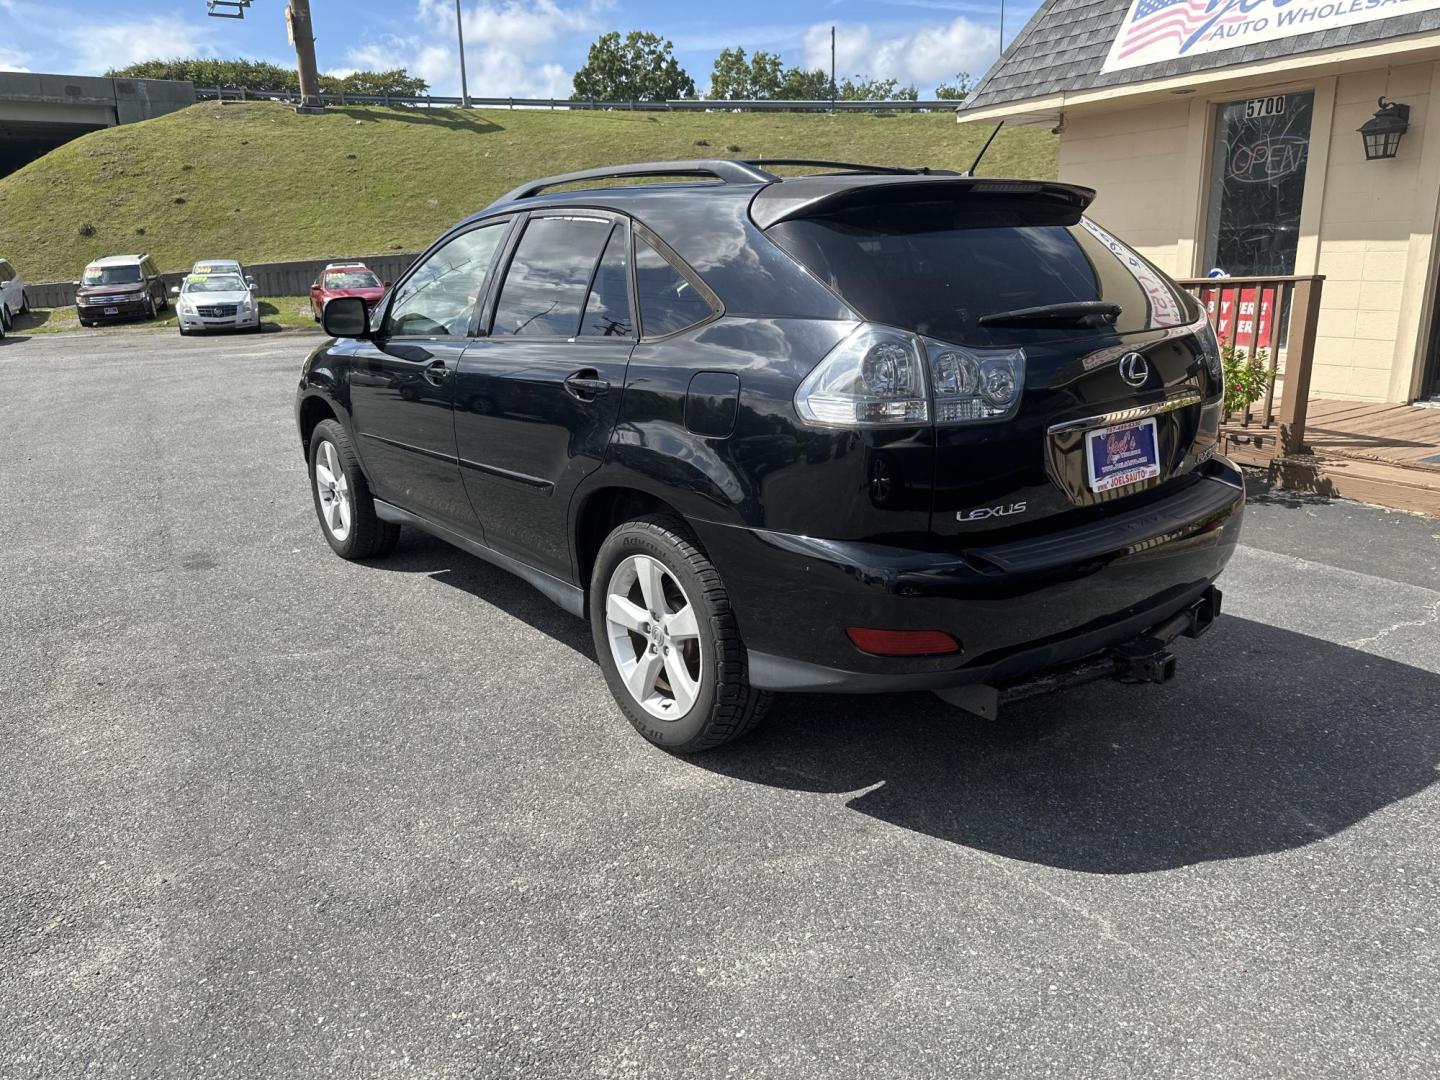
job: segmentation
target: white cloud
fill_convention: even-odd
[[[477,97],[569,97],[572,74],[553,57],[556,45],[569,36],[593,33],[599,28],[598,14],[607,5],[596,0],[565,8],[556,0],[504,0],[498,4],[483,0],[463,8],[469,93]],[[346,51],[346,70],[359,69],[381,70],[402,67],[427,81],[436,95],[458,95],[460,87],[453,4],[448,0],[417,0],[416,34],[390,35]]]
[[[65,36],[72,55],[65,69],[79,73],[97,73],[150,59],[209,55],[212,50],[201,47],[201,36],[180,17],[158,17],[106,24],[97,22],[69,31]]]
[[[994,62],[999,49],[998,29],[961,17],[943,25],[928,25],[892,36],[881,36],[864,24],[839,24],[836,28],[836,76],[841,82],[848,76],[897,79],[900,84],[914,84],[924,97],[939,83],[953,80],[958,72],[967,71],[975,79]],[[805,67],[830,69],[830,24],[810,26],[805,35]]]
[[[28,72],[32,70],[27,64],[30,60],[29,54],[10,46],[0,45],[0,71],[19,72]]]

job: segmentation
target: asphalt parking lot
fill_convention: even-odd
[[[668,758],[639,739],[613,705],[592,659],[587,628],[505,573],[413,532],[389,562],[358,566],[334,558],[318,532],[291,417],[293,385],[313,334],[194,339],[143,332],[0,340],[0,464],[6,500],[0,572],[0,1077],[430,1077],[1433,1076],[1440,1072],[1440,787],[1440,522],[1257,489],[1225,589],[1227,617],[1204,641],[1180,643],[1180,678],[1163,688],[1097,685],[1016,707],[996,724],[969,718],[928,696],[782,699],[757,737],[695,759]]]

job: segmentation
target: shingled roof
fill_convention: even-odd
[[[1170,60],[1146,66],[1101,74],[1101,67],[1129,7],[1129,0],[1045,0],[964,102],[962,112],[1071,92],[1120,84],[1144,82],[1202,70],[1229,67],[1322,49],[1329,49],[1440,29],[1440,10],[1421,11]]]

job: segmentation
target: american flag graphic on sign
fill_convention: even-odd
[[[1217,26],[1246,20],[1238,8],[1233,13],[1215,18],[1216,12],[1228,6],[1211,0],[1139,0],[1126,23],[1122,27],[1114,51],[1121,59],[1154,46],[1169,44],[1168,54],[1183,53],[1187,42],[1195,33],[1210,24]]]
[[[1262,43],[1294,35],[1327,33],[1347,26],[1440,9],[1440,0],[1131,0],[1101,70],[1109,72]],[[1314,48],[1325,47],[1322,39]]]

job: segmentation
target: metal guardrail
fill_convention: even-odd
[[[304,296],[323,268],[329,263],[344,262],[364,263],[382,280],[395,281],[414,263],[418,253],[389,253],[350,258],[330,258],[247,264],[246,271],[256,282],[261,297]],[[26,292],[32,306],[39,308],[67,307],[75,303],[75,285],[71,282],[26,283]],[[163,274],[167,290],[183,280],[188,271],[174,271]]]
[[[558,98],[472,97],[468,100],[472,108],[509,108],[596,111],[724,111],[897,112],[955,111],[961,104],[959,100],[890,100],[882,101],[673,99],[661,101],[615,102]],[[425,107],[463,107],[464,101],[459,97],[422,95],[418,96],[350,94],[339,92],[324,92],[320,96],[325,105],[371,105]],[[237,88],[195,86],[198,100],[240,101],[253,100],[300,103],[300,95],[294,92],[254,91]]]

